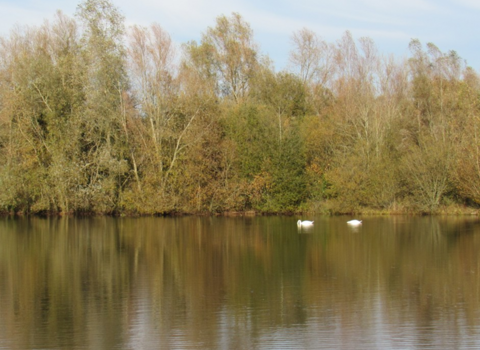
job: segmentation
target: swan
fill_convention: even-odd
[[[357,226],[363,223],[362,222],[361,220],[349,220],[351,221],[347,221],[347,224],[355,226]]]
[[[307,220],[303,221],[299,220],[297,222],[297,226],[300,227],[305,227],[312,226],[314,221],[309,221]]]

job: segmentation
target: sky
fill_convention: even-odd
[[[399,58],[409,57],[408,44],[413,39],[418,39],[425,47],[427,43],[433,43],[444,53],[454,49],[476,72],[480,72],[480,0],[305,0],[140,0],[111,0],[125,17],[127,26],[135,24],[147,26],[157,22],[167,32],[178,45],[193,40],[200,41],[202,33],[206,32],[208,27],[214,27],[216,18],[222,15],[228,16],[237,11],[253,30],[255,41],[259,46],[261,54],[267,55],[273,60],[276,70],[287,69],[289,53],[292,49],[292,34],[302,29],[307,28],[329,43],[336,43],[349,30],[355,40],[364,37],[371,37],[381,55],[393,55]],[[67,15],[74,16],[76,8],[81,1],[59,0],[0,0],[0,36],[7,37],[12,29],[17,25],[37,26],[48,20],[52,20],[56,11],[60,10]]]

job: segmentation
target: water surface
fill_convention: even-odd
[[[400,217],[364,217],[362,226],[353,228],[346,224],[348,217],[316,217],[313,228],[298,230],[296,223],[299,217],[264,217],[242,218],[207,217],[158,218],[0,218],[0,349],[378,349],[480,349],[480,222],[477,218]]]

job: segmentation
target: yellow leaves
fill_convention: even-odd
[[[70,211],[96,210],[104,212],[123,211],[142,213],[183,211],[188,212],[261,209],[266,210],[297,210],[310,201],[336,201],[338,212],[365,207],[386,207],[395,200],[439,205],[445,196],[480,203],[479,143],[476,128],[480,114],[479,99],[480,80],[473,70],[465,69],[455,53],[443,54],[432,44],[425,53],[417,40],[411,43],[413,56],[410,62],[379,59],[373,41],[365,37],[356,42],[348,31],[339,42],[328,44],[307,28],[294,35],[295,50],[291,58],[298,72],[275,71],[269,59],[260,62],[252,30],[239,14],[218,17],[214,27],[207,29],[200,44],[192,42],[185,44],[182,62],[175,61],[175,48],[169,35],[156,24],[148,28],[134,27],[130,33],[128,47],[123,44],[123,23],[118,11],[106,0],[89,0],[79,7],[79,14],[89,28],[79,40],[75,21],[59,16],[55,24],[17,34],[10,40],[0,40],[0,109],[0,183],[12,185],[11,195],[0,200],[2,207],[16,206],[15,197],[22,197],[23,205],[40,210],[55,207]],[[459,150],[457,162],[452,161]]]
[[[250,187],[251,191],[254,196],[258,196],[262,194],[264,191],[268,191],[271,188],[272,180],[271,174],[265,171],[263,171],[259,174],[255,175],[253,180],[250,185]]]
[[[475,142],[476,140],[469,144],[459,153],[454,174],[455,185],[460,194],[465,198],[467,198],[480,205],[480,155],[479,144]]]

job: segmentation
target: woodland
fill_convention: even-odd
[[[201,34],[201,40],[176,45],[160,24],[127,27],[121,11],[109,0],[87,0],[79,4],[73,18],[58,11],[53,19],[40,26],[17,26],[0,40],[0,212],[14,214],[60,214],[155,215],[244,213],[271,214],[307,212],[329,214],[362,213],[477,213],[480,197],[480,76],[454,51],[443,52],[434,44],[412,39],[408,47],[408,57],[380,54],[371,38],[354,38],[348,30],[336,42],[328,42],[307,27],[291,34],[289,67],[277,72],[269,56],[261,52],[252,28],[238,13],[220,16]]]

